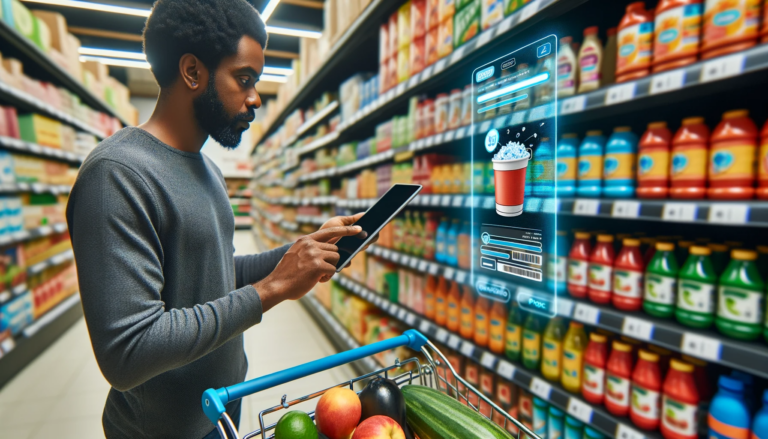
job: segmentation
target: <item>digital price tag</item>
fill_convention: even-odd
[[[436,332],[435,338],[441,343],[445,343],[447,338],[448,338],[448,333],[445,329],[441,328]]]
[[[746,204],[722,203],[715,203],[710,205],[708,219],[709,223],[730,224],[746,224],[748,219],[749,208]]]
[[[630,83],[618,85],[609,88],[606,93],[605,101],[605,105],[612,105],[628,101],[634,98],[635,94],[636,86],[636,82],[630,82]]]
[[[591,423],[593,411],[593,409],[585,402],[573,397],[571,397],[568,402],[567,411],[568,414],[583,422],[588,424]]]
[[[697,205],[693,203],[664,203],[662,214],[662,219],[666,221],[695,221],[697,210]]]
[[[600,201],[595,199],[576,199],[573,209],[573,214],[578,215],[582,215],[595,216],[599,213]]]
[[[559,297],[556,297],[556,304],[557,314],[565,317],[570,318],[573,311],[574,304],[571,300]]]
[[[657,74],[651,77],[650,94],[658,94],[680,89],[684,86],[685,73],[684,68],[663,73]]]
[[[530,387],[530,391],[534,394],[545,400],[549,400],[550,393],[552,388],[550,384],[544,381],[537,377],[533,377]]]
[[[616,439],[645,439],[646,437],[638,431],[631,428],[622,423],[618,423],[615,435]]]
[[[634,201],[614,201],[612,208],[612,216],[620,218],[637,218],[639,215],[641,203],[640,202]]]
[[[631,337],[641,340],[651,341],[654,327],[652,323],[648,321],[627,316],[624,319],[622,327],[622,333]]]
[[[488,352],[483,352],[480,362],[481,365],[489,369],[493,369],[494,366],[496,361],[496,357],[492,354]]]
[[[515,370],[515,366],[505,360],[500,360],[496,370],[497,374],[509,380],[512,380]]]
[[[700,82],[704,83],[712,81],[718,80],[737,75],[742,73],[745,59],[745,55],[743,53],[722,57],[720,57],[703,63],[700,78]]]
[[[590,325],[596,325],[599,319],[600,312],[599,309],[593,306],[581,303],[577,303],[574,310],[573,317],[574,319]]]
[[[422,320],[419,326],[419,331],[423,334],[427,334],[429,331],[431,327],[431,323],[426,320]]]
[[[446,267],[443,275],[446,279],[447,280],[453,280],[455,269],[451,267]]]
[[[585,107],[586,103],[586,95],[580,95],[563,100],[560,114],[563,115],[577,113],[583,111]]]
[[[721,357],[721,342],[716,339],[691,333],[684,333],[682,338],[681,347],[682,352],[697,357],[706,359],[712,361],[718,361]]]
[[[449,348],[454,349],[454,350],[458,348],[461,340],[458,336],[451,334],[448,338],[447,344]]]
[[[475,348],[473,344],[465,340],[462,344],[460,351],[463,355],[471,359]]]

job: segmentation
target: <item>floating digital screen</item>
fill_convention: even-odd
[[[472,228],[474,244],[472,250],[472,277],[477,293],[494,300],[516,301],[526,310],[549,316],[555,315],[557,304],[554,277],[555,267],[548,267],[549,256],[555,254],[556,218],[556,116],[557,38],[552,35],[518,49],[477,68],[473,73],[473,123],[475,130],[472,140],[473,179],[472,184]]]

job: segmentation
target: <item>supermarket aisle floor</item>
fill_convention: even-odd
[[[35,438],[102,438],[101,415],[109,386],[101,374],[93,356],[84,321],[82,319],[13,380],[0,390],[0,423],[3,437],[18,439]],[[335,353],[334,348],[298,302],[286,302],[266,314],[261,324],[245,332],[245,348],[250,362],[248,379],[274,372]],[[355,376],[351,368],[344,367],[323,373],[244,399],[240,431],[249,433],[258,426],[258,411],[279,404],[281,396],[286,392],[289,398],[302,396],[343,381]],[[235,246],[239,255],[256,252],[251,231],[237,231],[235,237]],[[273,422],[277,419],[267,418]]]

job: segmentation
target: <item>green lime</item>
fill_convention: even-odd
[[[278,422],[275,429],[275,439],[318,439],[318,433],[315,425],[312,420],[305,412],[299,411],[292,411],[283,415]]]

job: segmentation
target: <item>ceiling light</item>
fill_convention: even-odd
[[[284,75],[292,75],[293,73],[293,69],[289,68],[273,67],[265,66],[263,70],[263,73],[269,74]]]
[[[150,64],[145,61],[138,61],[126,60],[102,57],[94,56],[80,55],[80,62],[91,61],[99,62],[103,64],[108,65],[123,67],[146,69],[150,69]]]
[[[145,17],[149,17],[151,13],[151,9],[132,8],[98,3],[94,3],[86,1],[72,0],[22,0],[29,3],[38,3],[58,6],[79,8],[103,12],[108,12],[126,15]]]
[[[321,32],[304,30],[298,29],[287,28],[267,25],[266,29],[268,33],[275,34],[283,35],[300,37],[317,39],[321,37]]]
[[[287,77],[267,74],[262,74],[259,78],[260,81],[268,82],[285,83],[287,82]]]
[[[114,58],[118,58],[138,60],[146,60],[146,55],[140,52],[122,51],[106,49],[95,48],[85,47],[80,47],[78,52],[82,55],[100,56]]]
[[[269,2],[264,9],[261,14],[263,21],[266,23],[269,18],[276,8],[280,0],[270,0]]]

